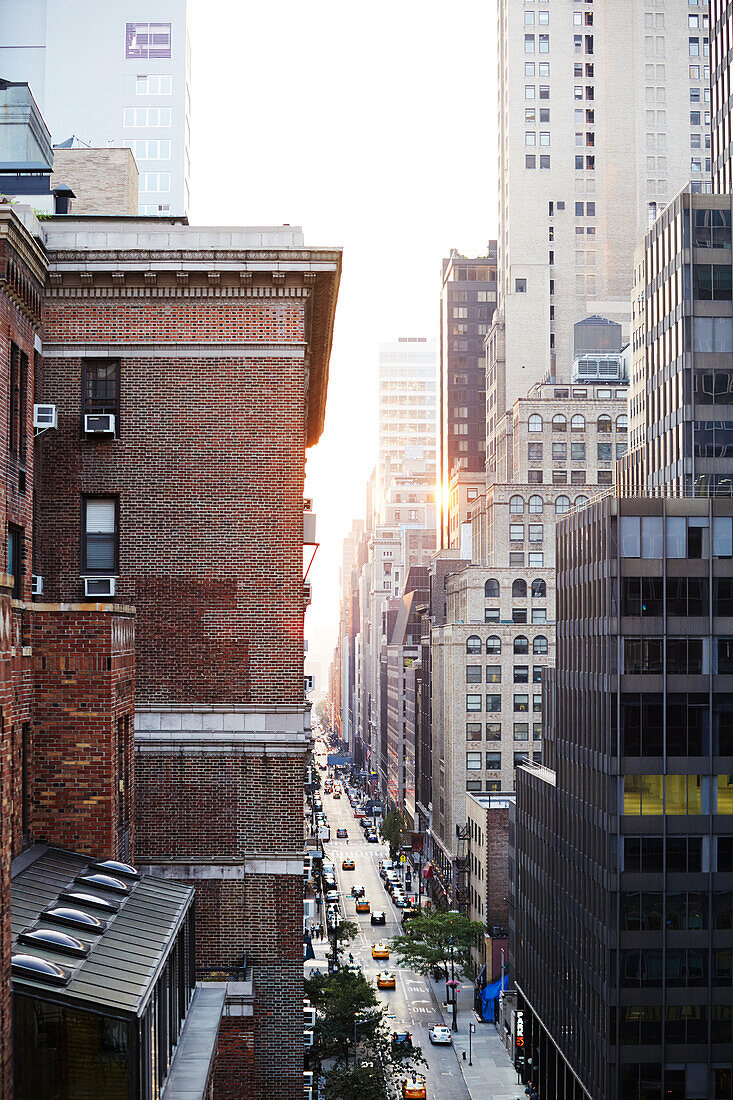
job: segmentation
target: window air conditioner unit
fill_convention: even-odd
[[[56,405],[48,404],[34,404],[33,409],[33,424],[34,428],[39,429],[57,428],[57,409]]]
[[[304,1049],[311,1049],[314,1045],[314,1032],[311,1030],[304,1030]]]
[[[313,511],[313,502],[312,498],[303,498],[303,505],[304,511],[308,512]]]
[[[304,1000],[304,1026],[307,1028],[315,1028],[316,1024],[316,1009],[308,1002]]]
[[[304,1070],[303,1073],[304,1084],[304,1088],[312,1088],[314,1083],[314,1075],[312,1070]]]
[[[313,1088],[309,1086],[304,1086],[304,1100],[313,1100]]]
[[[85,414],[84,419],[84,430],[86,434],[115,434],[115,416],[112,414]]]
[[[32,575],[32,596],[39,596],[43,594],[44,588],[44,584],[43,577],[39,575]]]
[[[315,684],[315,680],[313,675],[304,675],[304,694],[308,694],[309,692],[314,690]]]
[[[305,583],[303,586],[303,596],[305,605],[308,606],[311,604],[312,598],[312,585],[309,583]]]
[[[99,598],[115,596],[116,592],[117,577],[84,577],[84,592],[85,596]]]

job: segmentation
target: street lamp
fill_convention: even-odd
[[[449,984],[451,988],[452,1004],[452,1031],[457,1031],[457,983],[455,979],[454,958],[454,938],[450,934],[449,939],[451,970],[451,980]]]

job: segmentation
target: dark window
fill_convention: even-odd
[[[717,862],[717,870],[720,872],[733,872],[733,836],[729,835],[721,835],[717,837],[717,851],[718,855]]]
[[[624,871],[649,874],[663,872],[663,842],[661,836],[625,836],[624,841]]]
[[[7,536],[7,572],[13,576],[13,582],[12,597],[20,600],[22,591],[23,561],[24,546],[23,529],[14,525],[9,525]]]
[[[529,645],[527,637],[523,636],[517,636],[514,640],[513,648],[514,654],[529,654]]]
[[[485,583],[484,590],[485,598],[498,598],[500,594],[500,589],[499,582],[495,579],[488,579]]]
[[[658,892],[645,892],[641,893],[625,893],[621,895],[621,928],[627,931],[650,931],[661,930],[663,926],[663,895]]]
[[[628,674],[654,674],[663,672],[662,651],[662,640],[655,638],[625,638],[624,643],[624,671]]]
[[[546,583],[544,579],[539,578],[532,581],[531,588],[531,594],[532,598],[546,598]]]
[[[532,675],[532,683],[542,683],[542,666],[533,666]]]
[[[708,586],[708,578],[684,577],[667,577],[667,614],[676,616],[707,615],[709,611]]]
[[[527,585],[525,580],[521,579],[516,579],[512,585],[512,598],[526,598],[527,594]]]
[[[667,673],[698,674],[702,672],[702,640],[693,638],[667,638]]]
[[[733,578],[724,578],[715,578],[713,582],[713,614],[719,616],[733,616]]]
[[[709,753],[709,709],[707,696],[701,693],[669,693],[667,697],[667,754],[673,756],[697,756]]]
[[[702,838],[698,836],[668,836],[666,841],[667,849],[667,872],[699,872],[702,868]]]
[[[116,498],[82,498],[82,567],[85,572],[107,574],[116,572],[118,567],[118,507]]]
[[[486,752],[486,770],[501,770],[501,753],[493,752]]]
[[[96,360],[91,360],[84,363],[83,374],[84,412],[88,414],[113,414],[116,418],[116,428],[120,427],[117,422],[119,415],[119,398],[120,366],[118,361]]]
[[[729,674],[733,673],[733,638],[719,638],[717,641],[717,648],[718,662],[717,671],[721,674]]]
[[[10,351],[9,436],[9,447],[12,454],[21,461],[25,461],[26,427],[26,404],[28,365],[28,357],[22,352],[18,346],[11,342]]]
[[[708,894],[694,891],[666,891],[666,926],[668,930],[690,931],[706,930],[708,926],[707,914]]]
[[[523,665],[514,665],[514,683],[529,683],[529,666]]]
[[[621,754],[629,756],[661,756],[663,752],[663,710],[662,695],[655,693],[627,694],[622,697],[620,710],[621,718]]]
[[[512,608],[512,621],[516,624],[523,624],[527,622],[527,608]]]
[[[644,577],[624,577],[622,581],[622,616],[650,617],[663,615],[663,585],[662,578]]]
[[[662,1008],[657,1006],[628,1006],[619,1008],[619,1040],[622,1045],[637,1045],[643,1043],[660,1043],[662,1032]],[[638,1097],[643,1093],[634,1093]]]

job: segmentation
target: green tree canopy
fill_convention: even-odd
[[[391,946],[401,965],[423,975],[430,974],[435,964],[444,964],[450,961],[450,937],[453,936],[454,952],[454,964],[457,976],[467,973],[470,968],[470,949],[484,932],[482,922],[471,921],[461,913],[422,909],[419,914],[412,918],[404,927],[401,933],[392,939]]]
[[[404,819],[398,812],[390,812],[385,817],[381,827],[382,835],[389,845],[391,859],[394,860],[398,853],[399,849],[407,835],[407,827]]]

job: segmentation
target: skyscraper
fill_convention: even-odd
[[[401,337],[397,341],[381,344],[379,354],[379,448],[376,507],[379,512],[384,502],[391,475],[399,471],[406,460],[417,463],[424,473],[436,475],[436,343],[424,337]]]
[[[185,214],[188,210],[190,119],[189,67],[190,51],[187,27],[188,0],[147,0],[143,6],[121,0],[0,0],[0,74],[6,79],[28,82],[51,132],[54,145],[76,138],[88,146],[127,146],[133,150],[139,169],[139,214]]]
[[[731,163],[731,127],[729,94],[731,34],[731,21],[733,17],[733,0],[711,0],[709,7],[710,15],[710,60],[712,100],[711,104],[713,189],[719,192],[730,192],[733,188],[733,167]]]
[[[483,472],[485,468],[486,426],[485,383],[486,374],[484,344],[496,303],[496,241],[490,241],[485,257],[467,258],[453,250],[449,258],[443,260],[442,272],[440,341],[439,432],[439,467],[443,490],[440,501],[442,525],[441,546],[448,547],[450,542],[446,493],[454,469]]]
[[[508,408],[536,382],[551,376],[567,383],[573,356],[573,324],[594,313],[627,326],[634,248],[654,214],[691,178],[693,191],[710,189],[706,123],[709,113],[707,14],[702,5],[668,4],[663,11],[644,0],[569,3],[559,0],[520,3],[498,0],[499,75],[499,298],[487,367],[487,468],[491,469],[494,431]]]

